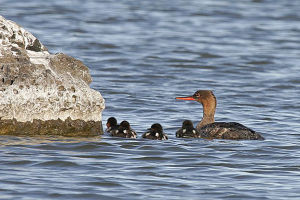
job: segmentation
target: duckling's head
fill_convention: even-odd
[[[117,121],[116,118],[112,117],[110,117],[107,121],[106,126],[108,127],[106,128],[112,127],[117,125]]]

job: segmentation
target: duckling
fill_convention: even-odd
[[[162,127],[159,123],[155,123],[154,125],[153,123],[150,129],[149,128],[147,132],[142,135],[142,138],[150,139],[155,140],[168,140],[168,136],[163,132],[163,128]]]
[[[111,131],[111,136],[121,137],[128,138],[137,138],[137,136],[136,132],[132,129],[131,128],[131,127],[128,121],[122,121],[120,124],[119,128]]]
[[[114,130],[116,130],[120,127],[119,126],[117,123],[117,119],[113,117],[112,117],[108,118],[108,119],[106,124],[107,128],[105,131],[108,133],[110,133]]]
[[[193,126],[193,124],[191,120],[186,120],[184,121],[183,122],[182,126],[176,133],[176,137],[181,138],[198,138],[199,136],[198,132],[197,131]]]

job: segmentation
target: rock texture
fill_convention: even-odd
[[[61,53],[53,55],[48,52],[46,47],[36,38],[30,33],[15,23],[0,16],[0,134],[31,135],[50,135],[87,136],[101,134],[103,133],[102,124],[102,111],[104,108],[104,100],[100,93],[90,88],[89,85],[92,80],[88,68],[80,61],[74,58]]]

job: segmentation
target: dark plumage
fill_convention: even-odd
[[[119,137],[130,138],[137,138],[137,134],[136,133],[133,129],[132,130],[128,121],[122,121],[120,124],[119,128],[111,131],[111,136]]]
[[[214,117],[217,103],[216,98],[212,91],[208,90],[197,90],[193,96],[185,97],[178,97],[175,99],[188,100],[194,100],[202,104],[203,108],[203,117],[201,121],[197,125],[196,129],[199,133],[199,137],[203,138],[214,139],[214,138],[219,139],[245,140],[264,140],[264,138],[258,133],[252,130],[241,124],[234,122],[214,122]]]
[[[107,120],[106,127],[107,125],[107,129],[105,131],[109,133],[111,133],[112,130],[117,130],[119,127],[119,125],[117,125],[117,119],[113,117],[111,117]]]
[[[215,138],[222,139],[243,140],[247,139],[248,140],[264,140],[264,138],[259,134],[253,130],[239,123],[233,122],[217,122],[209,124],[208,124],[204,126],[199,129],[199,136],[202,138],[212,139]]]
[[[163,128],[162,127],[159,123],[156,123],[152,125],[150,129],[148,129],[148,131],[142,135],[142,138],[150,139],[155,140],[167,140],[168,138],[168,136],[163,132]]]
[[[192,121],[188,120],[184,120],[186,121],[183,121],[182,127],[176,132],[176,137],[181,138],[198,138],[199,136],[198,132],[197,131],[194,127]]]

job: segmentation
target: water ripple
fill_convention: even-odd
[[[8,199],[182,199],[183,195],[187,199],[237,199],[299,199],[299,193],[299,116],[300,108],[298,104],[300,96],[299,86],[299,1],[266,1],[254,0],[233,2],[225,1],[180,1],[130,1],[122,2],[93,0],[83,3],[79,1],[44,1],[30,0],[25,3],[19,0],[13,1],[3,0],[1,4],[1,15],[20,24],[39,38],[52,53],[63,52],[81,60],[89,67],[93,80],[91,87],[100,91],[106,100],[106,108],[103,113],[104,127],[107,117],[114,116],[120,121],[127,119],[140,136],[153,123],[160,122],[169,137],[169,141],[148,141],[140,138],[133,140],[105,136],[88,138],[38,137],[24,137],[0,136],[1,198]],[[195,102],[175,101],[175,96],[192,94],[199,89],[213,89],[219,103],[216,112],[216,121],[236,121],[242,123],[263,134],[266,141],[231,141],[175,138],[175,133],[184,119],[190,119],[196,124],[202,116],[202,106]]]

